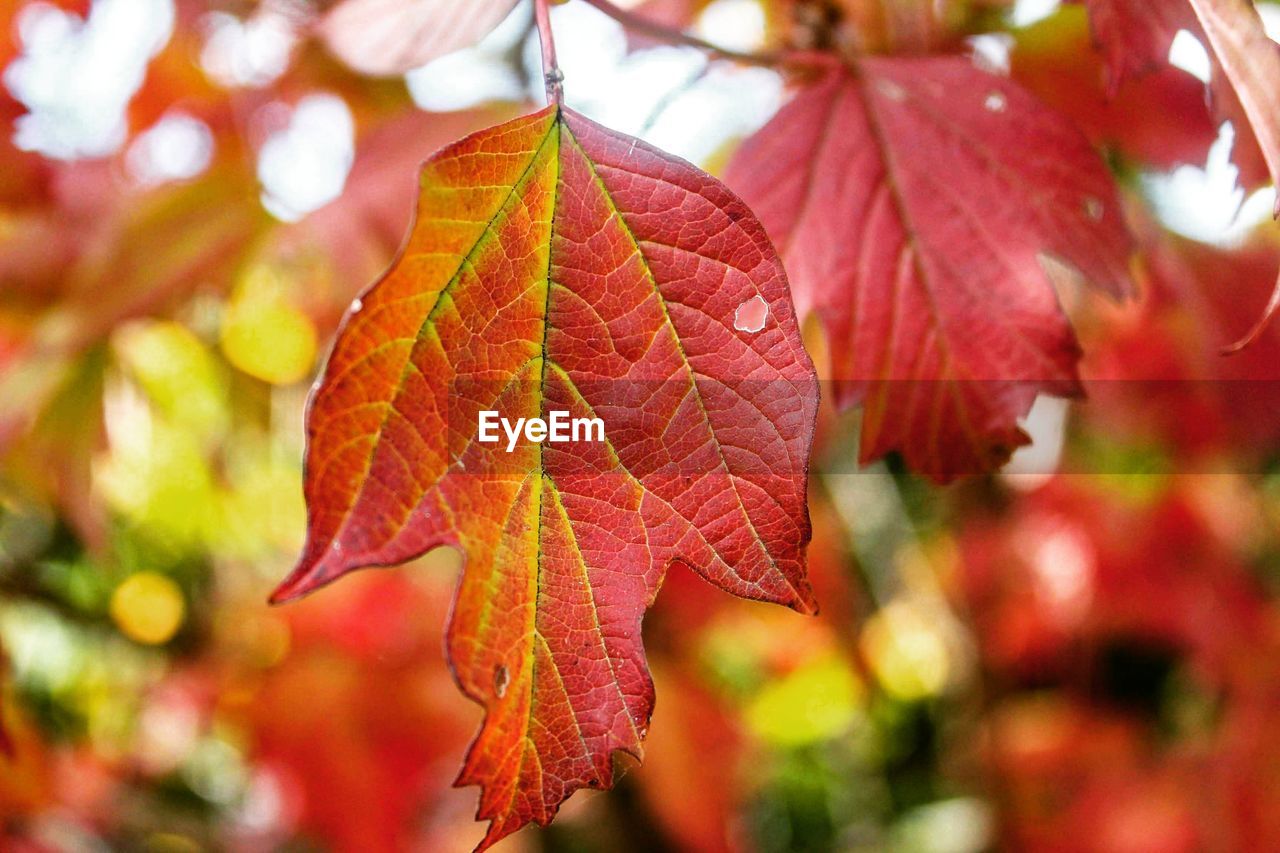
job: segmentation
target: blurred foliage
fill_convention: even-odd
[[[411,214],[415,164],[438,146],[511,114],[505,103],[445,115],[416,111],[402,82],[357,77],[307,39],[289,4],[179,0],[174,26],[128,102],[126,137],[113,155],[66,161],[0,145],[0,640],[6,655],[2,716],[9,749],[0,760],[0,846],[13,850],[455,850],[478,841],[473,792],[450,787],[479,714],[454,688],[440,646],[460,557],[446,548],[397,571],[366,571],[294,606],[267,609],[266,592],[287,570],[303,535],[300,461],[306,385],[345,305],[390,261]],[[1280,840],[1280,402],[1274,382],[1280,334],[1229,364],[1211,354],[1263,299],[1280,249],[1261,236],[1228,251],[1172,237],[1134,214],[1148,246],[1140,305],[1076,305],[1089,356],[1090,402],[1071,410],[1057,467],[934,490],[886,465],[854,473],[857,422],[825,411],[813,495],[812,576],[824,613],[815,619],[720,595],[677,566],[645,626],[659,698],[643,764],[612,792],[575,796],[552,829],[524,831],[503,844],[507,850],[979,851],[989,849],[1143,851],[1276,849]],[[1015,35],[1012,72],[1085,126],[1130,178],[1134,162],[1167,167],[1207,144],[1200,114],[1153,129],[1132,117],[1153,98],[1177,111],[1189,98],[1186,78],[1152,79],[1112,102],[1055,75],[1100,86],[1077,9],[1068,9]],[[340,196],[289,222],[265,212],[257,159],[290,107],[315,91],[339,96],[351,114],[356,152]],[[128,163],[138,138],[179,110],[209,131],[210,160],[187,177],[142,181]],[[228,26],[283,28],[288,63],[266,82],[237,83],[208,59],[211,40]],[[768,38],[805,47],[817,9],[843,8],[884,43],[896,32],[878,3],[768,2]],[[927,44],[1007,24],[1002,2],[947,2],[940,30],[911,31]],[[0,7],[0,65],[22,54],[22,1]],[[647,0],[647,14],[684,26],[708,3]],[[26,106],[0,91],[0,116],[16,122]],[[499,58],[523,74],[516,49]],[[53,4],[83,16],[85,1]]]

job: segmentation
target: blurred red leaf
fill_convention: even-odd
[[[404,849],[430,840],[454,846],[449,823],[430,831],[422,819],[427,815],[434,821],[447,814],[456,753],[465,745],[469,724],[463,702],[453,689],[433,625],[448,612],[448,583],[444,578],[421,584],[400,573],[369,573],[336,595],[316,598],[288,612],[292,638],[287,658],[263,673],[249,694],[245,685],[231,685],[225,696],[252,696],[252,701],[227,708],[251,731],[254,756],[298,796],[297,819],[301,829],[340,851]]]
[[[1059,477],[1015,502],[1004,514],[971,513],[959,532],[959,580],[990,678],[986,747],[1005,821],[1004,842],[1010,847],[1065,851],[1083,848],[1070,840],[1089,827],[1088,850],[1272,849],[1280,838],[1273,781],[1280,744],[1265,723],[1280,707],[1274,603],[1254,572],[1241,533],[1252,529],[1258,502],[1235,476],[1178,478],[1137,485],[1124,478]],[[1155,649],[1155,669],[1144,673],[1141,658],[1108,670],[1107,649]],[[1133,486],[1160,490],[1144,500],[1131,493]],[[1214,710],[1202,719],[1186,712],[1197,704]]]
[[[708,853],[726,853],[740,848],[727,830],[734,826],[738,808],[744,798],[743,785],[732,775],[746,752],[736,721],[696,679],[675,674],[666,677],[658,670],[656,680],[662,687],[663,700],[655,709],[653,733],[646,745],[645,771],[639,785],[649,807],[684,849]]]
[[[1108,92],[1103,62],[1089,47],[1088,25],[1083,8],[1068,6],[1056,15],[1016,32],[1010,58],[1011,76],[1049,106],[1070,118],[1095,144],[1109,146],[1140,163],[1166,170],[1183,164],[1202,165],[1217,137],[1217,124],[1206,102],[1203,84],[1192,75],[1164,64],[1145,74],[1127,76]]]
[[[1241,106],[1244,121],[1237,119],[1234,123],[1239,130],[1249,125],[1259,146],[1273,184],[1280,184],[1280,47],[1268,37],[1258,12],[1250,0],[1189,0],[1207,36],[1207,46],[1224,74]],[[1280,307],[1280,279],[1278,279],[1261,318],[1231,350],[1238,350],[1258,337]],[[1273,214],[1280,219],[1280,194],[1274,202]]]
[[[71,336],[72,346],[90,344],[123,320],[160,311],[201,288],[222,289],[267,216],[256,203],[256,188],[250,176],[231,166],[212,170],[197,181],[163,187],[121,208],[118,216],[87,234],[80,259],[70,277],[65,306],[76,320]]]
[[[1211,65],[1209,88],[1215,113],[1220,121],[1231,120],[1236,133],[1232,157],[1240,172],[1240,184],[1254,188],[1267,180],[1269,161],[1274,163],[1275,155],[1266,153],[1266,146],[1274,147],[1276,140],[1256,137],[1252,123],[1258,120],[1242,99],[1246,94],[1223,63],[1239,61],[1223,55],[1214,43],[1222,34],[1209,36],[1191,0],[1080,0],[1088,8],[1091,27],[1107,62],[1111,87],[1114,92],[1128,79],[1167,65],[1169,52],[1178,31],[1186,30],[1208,49]],[[1273,92],[1280,83],[1280,75],[1271,70],[1280,58],[1264,59],[1257,52],[1265,41],[1273,55],[1278,48],[1267,40],[1259,19],[1249,0],[1211,0],[1219,8],[1218,14],[1227,14],[1227,6],[1238,36],[1248,31],[1252,42],[1253,61],[1258,63],[1256,73]]]
[[[1273,182],[1280,181],[1280,48],[1268,36],[1258,11],[1250,0],[1189,0],[1203,28],[1211,55],[1217,61],[1240,101],[1244,113],[1261,149]],[[1280,218],[1280,198],[1273,209]]]
[[[0,703],[0,728],[3,732],[3,751],[0,755],[0,826],[0,842],[8,849],[9,826],[25,816],[49,807],[55,799],[51,755],[37,728],[10,696],[10,687],[6,684],[5,695]],[[10,678],[5,663],[6,681]]]
[[[1280,329],[1269,328],[1246,350],[1228,359],[1219,354],[1223,343],[1256,319],[1257,306],[1265,301],[1280,268],[1280,245],[1260,233],[1230,251],[1173,235],[1148,221],[1143,227],[1144,299],[1120,312],[1104,312],[1107,321],[1089,331],[1082,371],[1091,403],[1079,412],[1093,427],[1134,444],[1153,443],[1169,452],[1171,460],[1182,470],[1204,470],[1206,465],[1254,464],[1268,454],[1280,431]]]
[[[1106,58],[1112,87],[1117,88],[1127,79],[1153,70],[1167,64],[1169,49],[1178,32],[1185,29],[1199,36],[1194,14],[1187,0],[1078,0],[1088,9],[1089,19],[1099,46]]]
[[[977,513],[961,527],[959,581],[987,661],[998,672],[1017,675],[1067,674],[1080,663],[1079,651],[1117,637],[1156,642],[1186,653],[1206,675],[1224,684],[1246,684],[1255,670],[1249,660],[1259,646],[1273,642],[1266,597],[1242,556],[1243,543],[1231,541],[1209,508],[1229,497],[1212,478],[1192,478],[1145,504],[1135,504],[1103,480],[1063,476],[1024,498],[1004,518]]]

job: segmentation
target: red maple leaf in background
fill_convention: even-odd
[[[799,313],[821,318],[831,352],[831,377],[838,406],[864,403],[861,459],[865,462],[899,450],[912,468],[942,481],[998,465],[1027,438],[1017,424],[1038,393],[1076,394],[1079,350],[1044,264],[1046,257],[1072,266],[1098,287],[1119,298],[1129,292],[1127,261],[1131,247],[1111,176],[1079,131],[1007,79],[983,70],[966,57],[866,58],[855,71],[839,70],[802,89],[763,130],[740,146],[726,179],[757,212],[787,262]]]

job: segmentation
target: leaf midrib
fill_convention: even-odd
[[[437,312],[444,300],[478,252],[494,237],[496,223],[505,220],[513,204],[535,173],[535,167],[559,122],[558,116],[549,123],[547,132],[532,152],[529,161],[520,175],[479,233],[475,241],[460,260],[456,269],[442,288],[436,292],[434,302],[424,318],[406,351],[405,358],[392,398],[388,400],[369,452],[360,480],[364,483],[382,442],[382,438],[395,406],[395,398],[403,388],[412,365],[412,357],[416,344],[434,324]],[[367,487],[362,486],[345,512],[343,521],[331,541],[340,542]],[[437,483],[432,483],[423,490],[424,496]],[[447,465],[441,477],[450,469]],[[554,219],[554,205],[551,212]]]

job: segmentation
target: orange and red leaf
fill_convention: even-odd
[[[728,592],[812,611],[802,552],[810,534],[805,499],[808,458],[817,404],[816,378],[800,339],[782,266],[762,228],[739,199],[699,170],[564,109],[552,108],[470,136],[433,156],[423,171],[417,222],[398,262],[349,311],[310,410],[306,483],[310,535],[299,565],[276,593],[277,601],[304,594],[358,567],[398,563],[438,545],[458,545],[468,557],[449,626],[449,657],[459,684],[487,713],[458,781],[482,786],[479,816],[492,821],[486,845],[532,821],[547,824],[574,789],[611,785],[615,749],[639,755],[654,702],[641,641],[641,620],[671,562],[679,559]],[[603,420],[605,440],[505,445],[478,441],[478,413],[484,409],[515,421],[560,411]],[[737,328],[738,308],[759,301],[767,308],[762,327]]]

